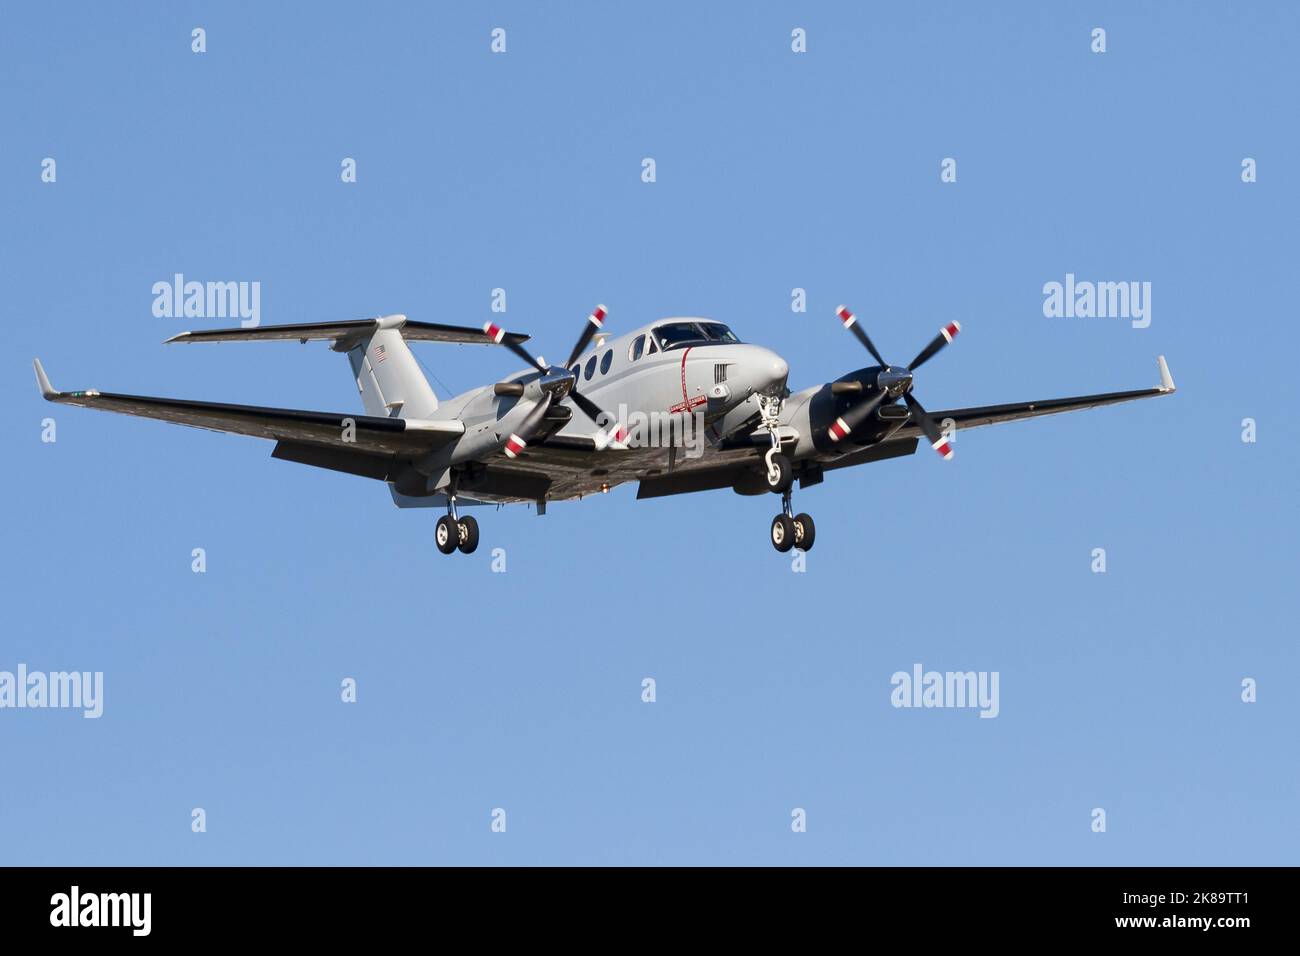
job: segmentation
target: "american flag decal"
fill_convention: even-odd
[[[376,364],[384,362],[387,358],[385,346],[381,344],[375,346],[372,354]]]

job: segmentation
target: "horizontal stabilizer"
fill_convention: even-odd
[[[380,329],[398,329],[405,340],[471,344],[495,344],[484,333],[482,327],[466,327],[436,323],[410,321],[402,314],[371,319],[216,329],[183,332],[166,340],[167,344],[238,341],[279,340],[306,342],[310,340],[326,340],[343,341],[360,340]],[[500,342],[517,344],[529,340],[529,335],[507,332]]]

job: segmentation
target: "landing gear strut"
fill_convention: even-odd
[[[782,399],[759,395],[758,402],[762,426],[769,431],[771,446],[765,454],[765,478],[770,491],[786,494],[793,484],[793,468],[789,458],[782,454],[779,430],[780,425],[779,418]]]
[[[781,452],[779,429],[780,398],[759,396],[758,401],[762,425],[769,431],[771,446],[765,455],[765,477],[768,490],[782,495],[782,512],[773,519],[770,530],[770,539],[776,551],[784,553],[796,548],[806,551],[810,550],[815,540],[815,527],[812,517],[805,513],[793,514],[792,493],[794,477],[793,466],[789,458]]]
[[[471,516],[460,517],[457,513],[454,494],[448,494],[448,514],[438,520],[435,531],[435,543],[439,551],[444,554],[450,554],[458,549],[465,554],[473,553],[479,544],[479,530],[477,520]]]

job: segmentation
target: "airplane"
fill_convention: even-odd
[[[188,331],[165,340],[171,343],[323,339],[348,358],[366,414],[309,411],[53,388],[38,358],[33,364],[41,393],[46,400],[275,440],[273,458],[385,481],[397,506],[446,508],[435,527],[435,544],[441,553],[473,553],[479,542],[478,522],[459,508],[531,501],[543,515],[548,502],[576,499],[637,480],[639,500],[729,487],[743,495],[781,494],[781,511],[770,523],[770,542],[778,552],[812,549],[817,531],[810,515],[792,510],[793,485],[808,489],[834,470],[913,454],[923,437],[943,459],[952,459],[951,437],[954,431],[1170,394],[1176,390],[1163,355],[1158,358],[1160,383],[1157,387],[1028,402],[927,411],[914,395],[914,374],[958,336],[960,323],[948,322],[907,366],[887,363],[853,313],[842,305],[835,314],[876,363],[794,393],[787,388],[788,365],[775,351],[739,340],[726,324],[705,318],[665,318],[610,340],[604,328],[608,310],[600,305],[591,312],[566,362],[552,366],[523,347],[530,337],[487,322],[482,329],[409,320],[399,314],[370,319]],[[408,344],[417,341],[502,345],[527,364],[528,369],[439,403]]]

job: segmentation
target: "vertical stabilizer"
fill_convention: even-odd
[[[374,332],[353,342],[347,354],[362,400],[366,414],[379,417],[431,418],[438,405],[436,396],[419,367],[400,330],[405,316],[389,316],[380,320]]]

